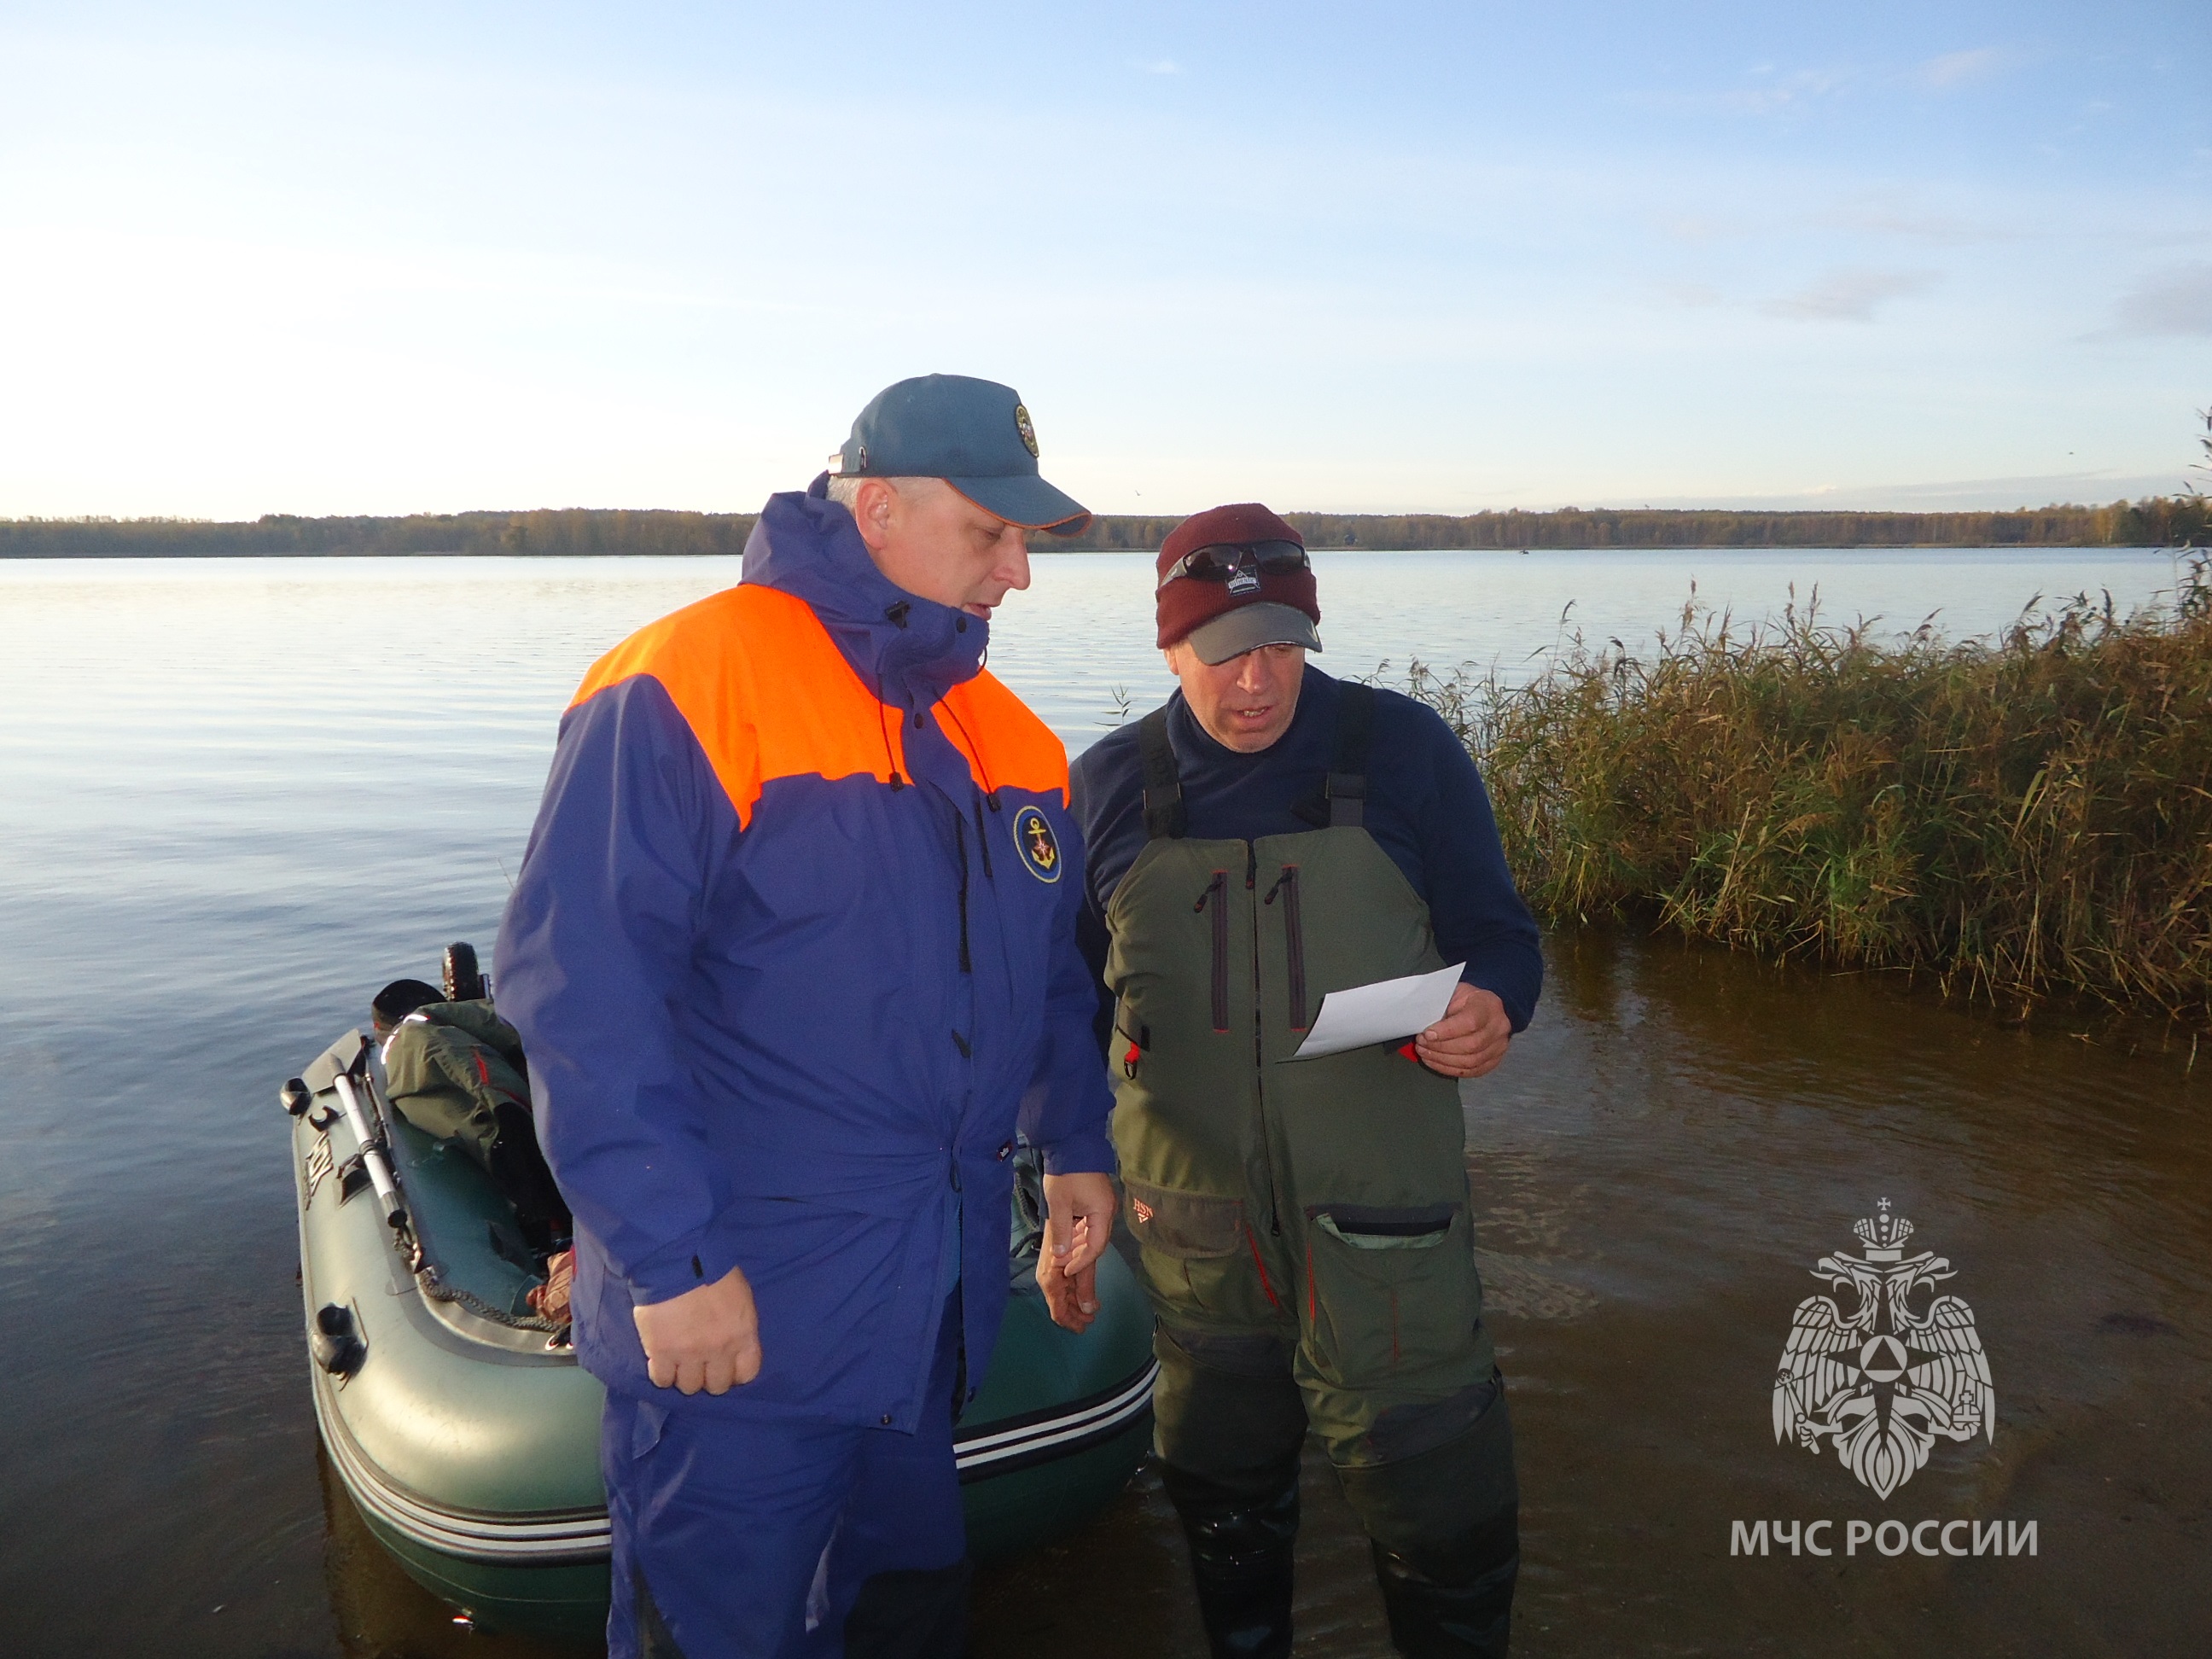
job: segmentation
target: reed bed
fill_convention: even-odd
[[[2169,601],[2124,617],[2083,595],[2051,612],[2034,605],[1996,642],[1952,643],[1929,629],[1887,643],[1867,623],[1830,626],[1812,605],[1769,625],[1745,628],[1692,602],[1648,653],[1575,641],[1530,684],[1412,665],[1408,688],[1445,715],[1485,769],[1509,858],[1531,903],[1554,921],[1627,917],[1760,952],[1929,975],[1946,991],[2025,1008],[2052,993],[2083,993],[2132,1012],[2212,1022],[2212,592],[2201,560]]]

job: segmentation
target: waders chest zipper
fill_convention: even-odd
[[[1294,1030],[1307,1030],[1305,976],[1297,865],[1285,865],[1263,902],[1272,907],[1279,895],[1283,901],[1282,915],[1285,927],[1289,1027]]]
[[[1270,1236],[1280,1237],[1279,1199],[1267,1109],[1259,930],[1261,905],[1251,906],[1250,956],[1253,992],[1253,1035],[1255,1096],[1259,1118],[1260,1145],[1267,1182]],[[1248,842],[1245,885],[1248,892],[1256,892],[1257,855],[1255,845]],[[1264,1285],[1266,1276],[1263,1263],[1261,1270]]]
[[[1194,913],[1205,913],[1211,904],[1211,997],[1212,1030],[1221,1034],[1229,1031],[1229,922],[1226,902],[1227,871],[1217,871],[1192,908]]]

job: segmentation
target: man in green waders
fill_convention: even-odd
[[[1536,931],[1508,875],[1486,795],[1468,755],[1435,713],[1403,696],[1336,681],[1304,661],[1320,645],[1316,581],[1298,533],[1263,506],[1215,507],[1180,525],[1158,555],[1158,638],[1181,688],[1164,707],[1097,744],[1073,767],[1073,808],[1088,848],[1087,949],[1113,999],[1110,1055],[1119,1082],[1114,1129],[1144,1279],[1158,1316],[1156,1455],[1188,1539],[1201,1612],[1217,1659],[1273,1659],[1288,1653],[1300,1447],[1317,1433],[1367,1533],[1395,1646],[1415,1659],[1505,1653],[1518,1554],[1511,1433],[1475,1271],[1458,1079],[1492,1071],[1534,1010],[1541,975]],[[1326,993],[1465,963],[1445,1018],[1415,1038],[1288,1064]]]

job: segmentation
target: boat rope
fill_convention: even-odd
[[[416,1270],[416,1276],[424,1295],[434,1300],[458,1305],[476,1316],[512,1328],[556,1334],[569,1329],[568,1321],[552,1321],[533,1314],[518,1315],[495,1307],[463,1287],[445,1285],[440,1279],[435,1267],[426,1264]]]

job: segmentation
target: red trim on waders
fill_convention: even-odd
[[[1243,1224],[1248,1238],[1248,1244],[1261,1280],[1263,1289],[1272,1306],[1279,1312],[1282,1311],[1282,1304],[1273,1287],[1258,1247],[1256,1235],[1248,1221]]]

